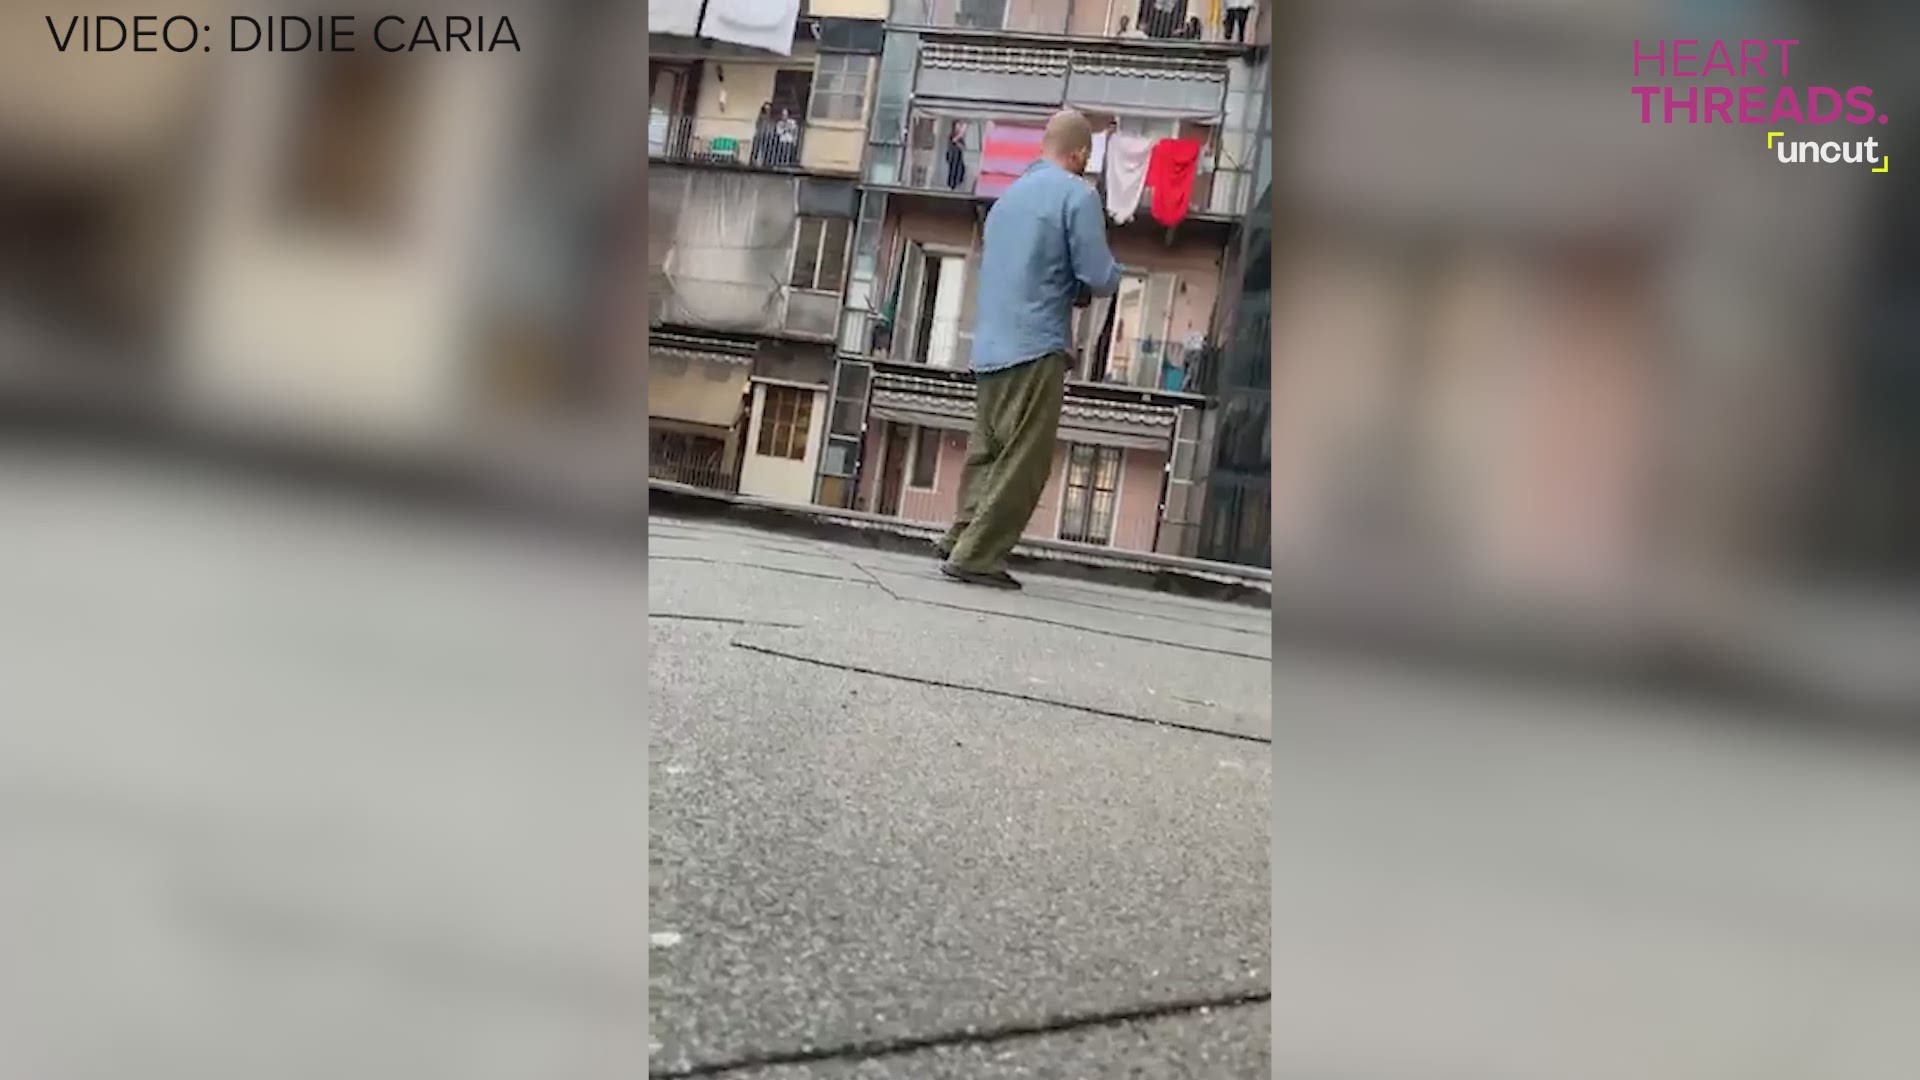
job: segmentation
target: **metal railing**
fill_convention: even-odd
[[[981,150],[976,146],[964,146],[956,159],[948,150],[944,137],[938,146],[902,147],[902,168],[898,171],[899,186],[919,191],[942,192],[971,196],[977,194],[980,176]],[[1244,213],[1246,200],[1244,190],[1225,192],[1222,197],[1231,205],[1216,206],[1213,192],[1216,185],[1225,184],[1235,173],[1223,168],[1215,168],[1196,174],[1188,199],[1188,213]],[[1151,189],[1144,189],[1134,219],[1150,219]],[[1088,177],[1105,202],[1105,176],[1102,170],[1091,170]]]
[[[654,112],[649,116],[648,143],[649,159],[692,164],[718,164],[799,169],[807,132],[806,122],[800,118],[720,117]]]
[[[712,490],[732,493],[737,489],[734,479],[725,466],[724,444],[720,440],[672,432],[655,432],[649,440],[648,473],[651,478]]]
[[[1194,377],[1199,374],[1199,361],[1209,352],[1206,345],[1191,347],[1181,342],[1160,338],[1123,338],[1109,343],[1103,356],[1097,353],[1083,363],[1079,371],[1080,381],[1153,390],[1193,393],[1201,392]]]
[[[1207,6],[1196,0],[1173,3],[1164,8],[1148,3],[1143,14],[1138,3],[1121,0],[947,0],[893,0],[891,19],[898,24],[940,28],[1087,37],[1105,36],[1119,40],[1178,43],[1250,40],[1252,25],[1239,35],[1228,33],[1224,10],[1219,21],[1210,20]]]
[[[953,370],[961,370],[967,366],[969,340],[962,337],[962,320],[953,316],[921,317],[914,323],[905,327],[883,324],[876,325],[870,338],[871,356],[899,363],[912,363]]]
[[[947,191],[962,194],[973,195],[978,180],[981,151],[976,147],[963,147],[957,158],[949,154],[946,143],[934,147],[904,147],[905,162],[900,174],[902,186],[929,191]]]

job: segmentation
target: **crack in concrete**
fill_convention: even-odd
[[[1159,728],[1181,730],[1239,741],[1271,745],[1272,738],[1239,732],[1121,712],[1086,704],[979,686],[949,682],[814,658],[736,640],[729,642],[733,647],[770,656],[853,673],[914,683],[939,688],[958,690],[1052,706]]]
[[[1236,658],[1250,659],[1271,665],[1272,656],[1161,639],[1024,614],[969,607],[961,605],[912,597],[895,597],[904,601],[951,610],[1020,620],[1045,625],[1076,630],[1114,638]]]
[[[1271,628],[1256,630],[1226,625],[1209,621],[1176,617],[1142,611],[1136,608],[1094,603],[1090,601],[1071,599],[1051,591],[1044,594],[1036,593],[1031,594],[1053,603],[1106,611],[1165,622],[1264,638],[1271,638]],[[866,570],[869,574],[884,573],[920,580],[920,576],[889,569],[876,571],[859,563],[848,563]]]
[[[647,617],[668,620],[785,629],[806,629],[806,624],[768,621],[732,617],[666,612],[650,612]]]
[[[896,601],[921,604],[927,606],[975,614],[1008,618],[1166,647],[1255,660],[1268,664],[1272,662],[1271,656],[1243,652],[1137,635],[1019,613],[977,608],[900,594],[884,583],[875,570],[862,563],[849,561],[848,565],[865,573],[874,584]],[[1146,619],[1154,616],[1140,615]]]
[[[784,546],[761,543],[723,534],[696,534],[650,533],[648,539],[677,543],[700,544],[727,543],[758,550],[803,557],[838,559],[840,557],[822,549]]]
[[[760,564],[708,558],[699,556],[655,555],[649,554],[648,562],[684,562],[743,567],[850,584],[867,585],[872,583],[859,578],[828,574]]]
[[[835,1046],[757,1055],[675,1069],[649,1070],[650,1080],[668,1080],[719,1075],[751,1069],[845,1060],[868,1060],[954,1046],[990,1045],[1102,1027],[1112,1027],[1196,1014],[1205,1011],[1245,1008],[1270,1003],[1271,990],[1257,990],[1210,999],[1187,999],[1098,1012],[1058,1015],[1033,1022],[1009,1024],[985,1029],[970,1028],[933,1034],[847,1043]]]

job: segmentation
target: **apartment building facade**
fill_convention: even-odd
[[[1211,389],[1219,368],[1225,280],[1264,166],[1267,71],[1264,10],[1254,10],[1245,42],[1211,11],[1087,0],[896,0],[889,11],[860,179],[861,196],[838,331],[831,409],[814,495],[818,502],[933,524],[951,519],[974,406],[970,360],[983,222],[993,199],[1039,156],[1039,134],[1049,114],[1068,105],[1088,114],[1099,134],[1089,180],[1110,207],[1109,239],[1127,274],[1116,298],[1079,312],[1057,461],[1027,535],[1121,549],[1193,555],[1198,536]],[[1181,144],[1196,160],[1189,189],[1150,213],[1151,189],[1135,208],[1109,192],[1104,157],[1107,146],[1157,147],[1162,142]]]
[[[834,349],[858,203],[857,184],[883,37],[882,0],[829,0],[803,5],[788,52],[691,35],[652,34],[648,42],[649,86],[646,272],[650,474],[656,478],[798,503],[811,502],[825,438]]]

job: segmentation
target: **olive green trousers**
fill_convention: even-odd
[[[954,566],[981,573],[997,570],[1019,540],[1042,495],[1050,475],[1070,357],[1060,352],[977,377],[976,415],[963,469],[957,515],[941,544]]]

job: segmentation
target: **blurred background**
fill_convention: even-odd
[[[1313,764],[1275,805],[1279,1007],[1315,1019],[1292,1076],[1912,1076],[1911,721],[1920,720],[1920,341],[1912,170],[1780,165],[1763,151],[1764,127],[1641,126],[1630,42],[1652,38],[1798,38],[1788,82],[1869,87],[1891,123],[1868,131],[1904,163],[1920,85],[1903,51],[1917,26],[1899,3],[1356,0],[1260,7],[1252,23],[1258,61],[1271,76],[1272,155],[1210,237],[1210,287],[1222,298],[1197,317],[1220,358],[1188,475],[1198,499],[1177,554],[1272,566],[1277,624],[1316,642],[1332,632],[1403,659],[1287,716],[1275,760]],[[473,645],[574,672],[519,683],[519,707],[446,703],[448,716],[488,715],[499,738],[469,780],[497,791],[529,745],[546,747],[538,778],[516,788],[523,809],[581,795],[594,777],[606,816],[569,813],[520,854],[638,838],[592,831],[638,807],[605,762],[644,751],[596,723],[632,723],[644,660],[619,644],[639,574],[600,549],[470,522],[369,525],[388,511],[287,502],[278,486],[208,496],[196,464],[46,440],[47,419],[162,431],[252,454],[291,447],[377,465],[473,463],[640,506],[650,477],[648,325],[688,322],[649,293],[669,270],[646,217],[664,164],[691,166],[671,127],[655,131],[656,82],[639,4],[588,0],[488,7],[512,14],[518,53],[60,55],[42,20],[63,5],[4,4],[0,34],[0,614],[15,648],[0,683],[8,821],[25,836],[150,847],[159,806],[202,802],[200,825],[367,811],[356,827],[334,834],[339,871],[262,871],[330,896],[341,881],[399,880],[350,851],[453,768],[428,739],[368,795],[351,778],[392,733],[338,724],[325,697],[378,662],[359,654],[271,693],[201,698],[260,624],[307,619],[324,593],[348,638],[393,621],[393,599],[413,597],[423,618],[388,643],[427,687],[471,686],[474,670],[431,668],[454,628],[522,623],[485,582],[525,581],[521,602],[552,602],[552,623],[602,629]],[[558,859],[542,875],[503,867],[469,820],[424,823],[404,937],[433,923],[439,900],[492,892],[498,924],[478,925],[443,953],[460,986],[541,984],[542,1038],[621,1040],[618,999],[632,987],[584,927],[619,938],[622,917],[549,908],[559,879],[593,893],[606,864]],[[1345,902],[1342,881],[1368,898],[1474,875],[1408,822],[1492,835],[1531,818],[1542,851],[1664,853],[1610,863],[1634,905],[1685,893],[1691,918],[1640,933],[1633,922],[1533,919],[1483,891],[1385,911]],[[1565,984],[1531,999],[1567,1017],[1436,1006],[1476,993],[1488,957],[1561,961],[1613,981]],[[725,449],[713,484],[737,489],[766,393],[728,375],[722,409],[662,419]],[[87,1047],[101,1029],[10,1019],[19,1076],[118,1075]],[[119,1001],[156,1062],[144,1075],[261,1075],[245,1055],[197,1070],[184,1032],[223,1029],[212,975],[189,1025],[146,1031],[141,995]],[[0,879],[19,912],[61,913],[51,882],[117,887],[29,843]],[[346,1005],[380,963],[311,984],[301,1036],[329,1046],[370,1019]],[[1719,940],[1779,889],[1807,942],[1846,939],[1763,956]],[[1407,689],[1405,657],[1457,649],[1499,661],[1456,699]],[[835,416],[854,375],[896,349],[867,324],[805,380]],[[1599,673],[1609,690],[1651,695],[1650,681],[1737,691],[1737,705],[1609,696],[1607,709],[1541,674]],[[361,1060],[357,1076],[453,1069],[434,1036],[461,1026],[396,1025],[412,1057]],[[335,744],[250,759],[209,716],[252,717],[297,745],[324,724]],[[14,968],[0,1001],[51,1001],[55,1015],[82,1016],[99,986],[44,996],[46,968]],[[570,957],[554,976],[474,961],[466,943],[513,938],[527,955]],[[816,460],[800,501],[862,505],[859,473]],[[170,689],[130,711],[101,671],[135,656]],[[313,753],[340,783],[310,790],[297,814],[265,770],[310,771]],[[428,872],[420,854],[467,836],[474,877]],[[747,351],[661,339],[669,372]],[[1355,853],[1415,848],[1423,869],[1391,882]],[[861,107],[912,168],[906,113]],[[102,934],[75,938],[104,973],[131,955]],[[879,315],[878,293],[832,295],[833,317]],[[1557,1046],[1640,1047],[1551,1068]],[[1475,917],[1418,935],[1409,926],[1456,903]],[[177,4],[222,33],[229,3]],[[939,24],[956,14],[870,12],[871,21]],[[1792,991],[1760,1000],[1792,966],[1815,972]],[[859,255],[864,218],[840,224],[842,250]],[[1707,1008],[1720,1020],[1690,1034],[1677,1018]],[[888,85],[885,49],[871,53],[877,100]],[[176,718],[122,760],[155,714]],[[529,718],[573,717],[564,740]],[[337,713],[378,718],[381,694]],[[144,13],[114,0],[72,14]]]
[[[1873,85],[1894,148],[1912,76],[1886,52],[1899,37],[1894,9],[1717,3],[1369,3],[1259,10],[1242,63],[1228,41],[1151,38],[1168,65],[1221,63],[1231,99],[1224,117],[1186,123],[1210,150],[1191,218],[1155,241],[1152,224],[1116,228],[1142,272],[1137,323],[1173,323],[1140,337],[1091,332],[1076,410],[1120,409],[1153,436],[1113,432],[1121,472],[1161,473],[1159,505],[1109,505],[1100,543],[1266,566],[1315,618],[1460,635],[1464,621],[1537,623],[1556,646],[1636,656],[1652,642],[1695,667],[1796,668],[1795,682],[1834,681],[1911,607],[1920,531],[1913,503],[1915,380],[1901,331],[1901,173],[1763,166],[1747,127],[1644,126],[1621,110],[1634,38],[1799,35],[1794,84]],[[635,5],[576,3],[519,10],[524,51],[488,54],[58,55],[36,13],[9,13],[4,175],[6,379],[28,397],[85,392],[204,431],[384,460],[483,459],[633,501],[651,478],[918,520],[942,514],[901,477],[922,424],[940,450],[947,421],[902,403],[964,363],[973,224],[915,149],[928,105],[906,106],[919,39],[978,12],[803,11],[830,38],[785,57],[645,30]],[[766,258],[791,263],[793,243],[812,242],[806,284],[725,257],[687,180],[734,201],[800,182],[816,207]],[[794,163],[745,161],[755,138],[706,130],[785,93],[804,114]],[[1920,688],[1898,659],[1823,689],[1886,702]],[[876,83],[853,103],[853,142],[823,82],[855,60]],[[961,186],[976,183],[979,132],[961,131]],[[652,410],[642,312],[659,342]],[[1277,158],[1246,140],[1275,128]],[[651,103],[644,138],[628,108]],[[741,160],[710,161],[715,138]]]

